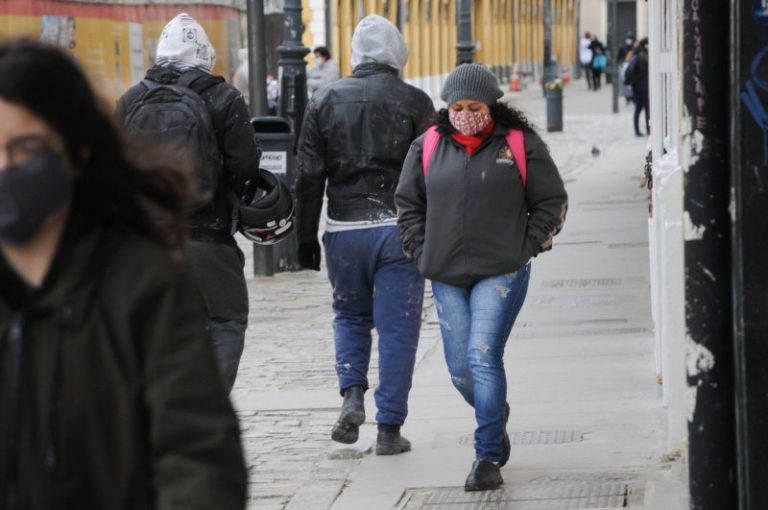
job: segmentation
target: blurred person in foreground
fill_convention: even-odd
[[[219,377],[206,326],[205,305],[180,259],[188,188],[184,174],[170,168],[138,166],[81,70],[66,53],[27,40],[11,40],[0,43],[0,199],[0,485],[0,507],[6,510],[81,509],[244,509],[247,478],[240,442],[237,420]],[[55,77],[55,88],[46,77]]]

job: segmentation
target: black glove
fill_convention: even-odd
[[[321,250],[319,243],[317,241],[313,242],[308,242],[300,243],[298,249],[298,258],[299,264],[302,269],[312,269],[318,271],[320,270]]]

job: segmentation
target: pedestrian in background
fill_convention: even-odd
[[[402,35],[392,23],[380,16],[370,15],[359,22],[352,39],[353,74],[318,90],[309,101],[299,144],[299,169],[296,184],[297,201],[298,257],[302,268],[320,270],[321,251],[317,236],[326,181],[328,200],[326,229],[323,236],[329,279],[333,289],[334,328],[337,372],[344,401],[341,413],[332,431],[332,439],[344,443],[353,443],[358,440],[359,427],[365,420],[363,397],[369,386],[367,375],[372,345],[371,329],[376,327],[379,338],[379,384],[375,393],[378,430],[376,453],[380,455],[396,454],[410,450],[410,442],[399,434],[405,420],[420,328],[424,281],[413,262],[404,256],[399,239],[394,201],[394,193],[410,143],[424,130],[434,112],[431,100],[423,91],[407,84],[399,77],[408,58],[408,50]]]
[[[249,72],[248,61],[248,48],[240,48],[237,53],[239,62],[232,79],[232,84],[243,96],[247,106],[250,104]]]
[[[316,65],[307,71],[307,83],[309,94],[312,95],[320,88],[339,79],[340,75],[339,69],[336,63],[331,57],[329,50],[324,46],[319,46],[313,49],[313,54]]]
[[[191,125],[188,107],[194,109],[201,99],[203,103],[200,107],[197,129],[202,141],[192,140],[192,145],[205,148],[204,154],[193,162],[205,200],[195,206],[189,219],[190,240],[186,248],[187,260],[202,292],[208,310],[210,331],[225,387],[230,391],[234,383],[243,349],[249,310],[248,294],[243,270],[244,258],[234,239],[234,212],[242,199],[248,202],[257,179],[261,153],[242,94],[221,77],[212,75],[215,59],[215,52],[203,28],[189,15],[182,13],[169,22],[163,30],[158,43],[156,65],[149,69],[144,80],[130,88],[119,100],[117,114],[131,132],[148,145],[163,132],[174,133],[182,126],[185,134]],[[147,99],[158,85],[181,87],[160,100],[168,114],[155,115],[156,101]]]
[[[590,32],[586,32],[579,42],[579,57],[583,72],[584,72],[587,84],[590,91],[593,87],[593,74],[591,64],[593,55],[590,46],[592,42],[592,38]]]
[[[601,87],[601,76],[607,67],[607,56],[605,48],[603,44],[595,34],[588,48],[592,51],[592,57],[591,64],[593,86],[592,90],[598,91]]]
[[[244,509],[247,479],[236,418],[218,374],[206,327],[205,305],[179,257],[185,233],[184,216],[188,188],[185,175],[167,168],[138,166],[111,121],[82,72],[68,55],[35,42],[14,40],[0,43],[0,210],[0,482],[0,507],[6,510],[101,509]]]
[[[624,42],[620,47],[617,53],[618,75],[620,79],[621,95],[625,98],[627,106],[631,103],[633,98],[633,94],[631,85],[627,84],[623,78],[632,56],[636,40],[635,35],[633,31],[627,31]]]
[[[633,119],[634,130],[637,137],[642,137],[650,133],[649,102],[649,82],[648,59],[648,38],[643,38],[638,43],[634,51],[624,75],[625,82],[631,85],[633,93],[633,100],[635,104],[635,109]],[[646,132],[644,134],[640,129],[640,116],[644,111]]]
[[[441,96],[449,106],[439,112],[437,123],[411,145],[395,195],[404,252],[416,261],[422,274],[431,280],[451,382],[476,412],[475,459],[464,486],[467,491],[495,489],[503,482],[499,468],[508,461],[511,446],[505,428],[509,413],[503,355],[506,342],[527,294],[531,258],[552,247],[552,239],[562,228],[567,207],[567,195],[560,176],[546,146],[520,112],[499,102],[503,94],[494,75],[480,64],[464,64],[457,67],[445,80]]]

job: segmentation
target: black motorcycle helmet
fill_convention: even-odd
[[[293,220],[294,204],[288,187],[278,178],[267,170],[259,169],[254,197],[249,203],[241,203],[239,210],[239,220],[238,229],[246,238],[257,244],[266,246],[275,244],[287,237],[293,227]]]

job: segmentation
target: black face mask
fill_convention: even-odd
[[[53,149],[44,149],[23,162],[10,165],[0,171],[0,242],[15,245],[23,244],[33,238],[49,215],[67,204],[72,194],[72,183],[70,173],[62,157]]]

